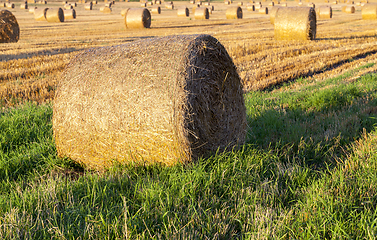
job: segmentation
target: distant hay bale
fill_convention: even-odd
[[[27,3],[23,3],[20,5],[20,9],[28,9],[28,4]]]
[[[166,4],[165,3],[165,8],[168,9],[174,10],[172,9],[174,9],[174,5],[170,3]]]
[[[200,8],[196,8],[194,15],[194,18],[197,20],[202,20],[209,19],[209,12],[207,8],[205,7],[198,7]]]
[[[303,4],[301,1],[297,4],[300,6],[304,5]]]
[[[361,2],[357,2],[356,5],[357,6],[361,6]]]
[[[195,4],[195,0],[191,0],[190,3],[191,4]]]
[[[130,8],[124,8],[126,9],[122,9],[121,12],[121,16],[125,17],[126,16],[129,9]]]
[[[243,2],[238,2],[238,6],[243,6]]]
[[[260,4],[256,4],[255,7],[255,11],[260,11],[258,10],[262,8],[262,5]]]
[[[46,20],[49,22],[64,22],[64,10],[63,12],[62,8],[48,8],[46,12]]]
[[[150,28],[151,24],[151,15],[148,9],[144,8],[130,8],[127,13],[125,17],[125,24],[126,28]]]
[[[18,42],[19,38],[20,29],[16,18],[10,11],[6,10],[0,10],[0,43],[7,43]]]
[[[225,5],[230,5],[232,3],[228,0],[227,0],[225,1],[224,2]]]
[[[64,9],[73,9],[73,6],[70,4],[66,4],[65,6],[64,4]]]
[[[287,8],[281,8],[276,14],[274,24],[274,29],[275,39],[280,40],[311,40],[315,39],[316,33],[316,14],[314,9],[309,7],[289,7]]]
[[[311,7],[315,9],[315,4],[314,3],[310,3],[309,2],[308,7]]]
[[[255,11],[255,6],[253,4],[249,3],[248,5],[247,3],[247,10],[250,11]]]
[[[72,59],[58,81],[53,107],[53,133],[58,157],[66,157],[83,164],[89,169],[102,170],[111,166],[115,163],[145,165],[157,163],[169,166],[196,161],[202,157],[207,157],[217,152],[228,151],[244,143],[247,131],[246,111],[241,81],[231,57],[221,43],[216,39],[208,35],[187,35],[145,39],[121,45],[89,49]]]
[[[259,14],[268,14],[268,8],[267,7],[263,7],[258,10]]]
[[[112,9],[108,7],[104,6],[100,8],[100,12],[107,13],[108,13],[108,14],[112,12]]]
[[[29,9],[29,13],[35,14],[34,13],[35,9],[37,9],[37,7],[30,7]]]
[[[68,2],[67,1],[63,1],[62,4],[62,5],[66,5]]]
[[[353,6],[347,6],[345,9],[345,13],[347,13],[351,14],[355,13],[355,7]]]
[[[180,17],[189,17],[189,9],[186,7],[182,7],[178,8],[177,12],[177,16]]]
[[[6,7],[12,9],[16,8],[15,7],[15,4],[13,3],[6,3]]]
[[[67,19],[76,19],[76,13],[75,9],[65,9],[64,12],[64,17],[65,21]]]
[[[324,19],[328,19],[332,18],[332,10],[331,6],[322,6],[318,8],[320,9],[319,10],[318,12],[319,18]]]
[[[75,2],[73,2],[68,4],[72,5],[70,6],[77,7],[77,3]]]
[[[368,20],[373,19],[377,19],[377,4],[373,3],[368,3],[363,6],[362,7],[362,11],[361,9],[362,15],[362,19]]]
[[[204,6],[210,6],[210,2],[206,2],[205,1]]]
[[[273,24],[274,24],[277,11],[279,10],[279,7],[275,6],[271,8],[270,15],[270,23]]]
[[[269,5],[270,6],[274,6],[275,3],[274,2],[270,2]]]
[[[195,4],[192,8],[192,13],[194,14],[196,9],[200,7],[200,5],[199,4]]]
[[[34,5],[35,1],[36,0],[29,0],[27,1],[30,5],[31,4],[33,3]]]
[[[98,4],[97,0],[95,0],[90,2],[94,5]]]
[[[287,3],[283,3],[279,6],[283,7],[287,7]]]
[[[160,6],[156,6],[151,9],[151,13],[160,14],[161,14],[161,10]]]
[[[46,19],[46,13],[48,9],[49,8],[39,8],[41,9],[35,8],[34,13],[34,19],[38,21],[45,21]]]
[[[153,2],[149,2],[148,0],[147,5],[149,6],[153,6]]]
[[[90,3],[85,3],[84,8],[86,10],[92,10],[93,6],[92,2],[88,2]]]
[[[106,3],[105,2],[105,7],[107,7],[111,8],[112,5],[114,5],[110,2]],[[146,3],[144,3],[145,5],[146,7]]]
[[[335,2],[331,2],[334,4],[338,4],[338,1],[333,1]]]
[[[140,3],[140,7],[144,8],[147,7],[147,3]]]
[[[231,7],[227,8],[226,13],[226,19],[242,19],[243,15],[242,8],[238,6],[236,7]]]

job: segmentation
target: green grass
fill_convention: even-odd
[[[377,147],[377,74],[365,75],[352,82],[345,82],[345,78],[357,72],[360,68],[339,77],[319,82],[303,79],[263,92],[252,92],[245,95],[249,124],[248,142],[240,150],[217,154],[212,157],[184,166],[165,167],[161,166],[117,166],[104,173],[87,171],[67,159],[57,158],[52,135],[52,104],[39,105],[29,104],[0,112],[0,239],[125,239],[260,239],[377,239]]]

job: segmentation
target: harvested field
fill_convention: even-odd
[[[274,27],[270,22],[270,16],[246,10],[247,6],[243,6],[243,19],[234,20],[226,19],[226,10],[229,6],[222,1],[216,2],[211,2],[215,9],[208,20],[196,20],[192,17],[188,18],[181,18],[177,16],[177,9],[184,6],[192,6],[187,2],[174,2],[175,10],[161,7],[161,14],[152,15],[151,27],[147,29],[127,29],[124,20],[120,13],[124,8],[139,8],[140,2],[117,2],[113,5],[111,14],[98,14],[101,4],[93,5],[93,11],[85,11],[85,4],[80,4],[75,8],[77,17],[61,24],[56,24],[45,21],[35,21],[34,15],[23,9],[17,8],[11,10],[17,19],[20,27],[20,40],[16,43],[0,45],[0,94],[3,106],[11,106],[26,100],[42,102],[51,100],[54,93],[56,78],[65,67],[71,58],[84,49],[95,47],[117,45],[147,37],[171,35],[182,35],[200,33],[213,35],[225,46],[237,67],[242,80],[245,91],[262,90],[287,81],[306,76],[321,79],[325,77],[335,76],[349,69],[374,60],[377,55],[377,47],[375,43],[377,39],[377,21],[363,20],[361,13],[361,6],[355,6],[355,14],[348,14],[341,12],[342,4],[332,6],[333,14],[331,19],[317,19],[317,27],[316,40],[307,42],[301,41],[274,41]],[[50,1],[42,8],[52,8],[61,7],[63,3]],[[329,5],[322,1],[314,1],[316,7]],[[298,6],[298,2],[290,2],[288,6]],[[37,4],[29,3],[29,8],[34,8]],[[230,6],[239,6],[236,2]],[[153,6],[146,7],[151,10]]]

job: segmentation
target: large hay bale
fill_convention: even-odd
[[[68,9],[64,10],[64,17],[65,21],[67,19],[76,19],[76,13],[75,9]]]
[[[209,12],[207,8],[205,7],[200,7],[195,9],[194,18],[197,20],[202,20],[209,19]]]
[[[19,38],[20,29],[16,18],[10,11],[6,10],[0,10],[0,43],[5,43],[18,42]]]
[[[93,6],[92,2],[88,2],[90,3],[85,3],[84,8],[86,10],[92,10]]]
[[[274,25],[274,29],[275,39],[280,40],[311,40],[315,39],[316,33],[316,14],[314,9],[309,7],[288,7],[286,8],[282,8],[276,13]]]
[[[255,6],[253,4],[249,3],[248,5],[247,3],[247,10],[250,11],[255,11]]]
[[[20,4],[20,9],[28,9],[28,5],[27,2],[25,3]]]
[[[277,11],[279,10],[279,7],[275,6],[271,8],[270,15],[270,23],[273,24],[274,24],[275,19]]]
[[[8,2],[7,4],[6,2],[6,7],[12,9],[16,8],[15,7],[15,4],[13,3]]]
[[[46,19],[46,13],[48,9],[49,8],[35,8],[34,11],[34,19],[38,21],[45,21]]]
[[[48,8],[46,12],[46,20],[49,22],[64,22],[64,10],[63,12],[62,8]]]
[[[362,19],[377,19],[377,4],[373,3],[366,3],[368,4],[364,4],[364,6],[362,8]]]
[[[226,19],[242,19],[243,15],[242,8],[238,6],[234,7],[231,7],[227,8],[226,13]]]
[[[130,8],[127,13],[125,17],[125,24],[126,28],[150,28],[151,22],[151,15],[148,9],[146,8]]]
[[[177,12],[177,16],[180,17],[189,17],[189,9],[186,7],[182,7],[178,8]]]
[[[63,73],[57,87],[53,108],[53,131],[57,152],[60,157],[68,157],[91,168],[100,170],[110,166],[115,162],[143,165],[157,163],[169,165],[194,161],[203,156],[208,156],[218,151],[230,150],[235,146],[244,143],[247,131],[246,110],[243,97],[242,85],[235,66],[230,56],[218,40],[208,35],[185,35],[146,39],[121,45],[90,49],[73,58]]]
[[[100,8],[100,12],[107,13],[108,13],[108,14],[112,12],[112,9],[108,7],[104,6]]]
[[[156,6],[151,9],[151,13],[160,14],[161,14],[161,10],[160,6]]]
[[[332,18],[332,10],[331,6],[323,6],[319,7],[319,12],[318,14],[319,18],[324,19],[328,19]]]
[[[170,3],[166,3],[168,4],[165,4],[165,8],[168,9],[174,10],[172,9],[174,9],[174,5]]]
[[[353,6],[347,6],[345,9],[345,13],[347,13],[351,14],[355,13],[355,7]]]

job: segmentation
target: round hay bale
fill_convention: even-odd
[[[130,8],[125,8],[127,9],[122,9],[121,12],[121,16],[125,17],[126,16],[129,9]]]
[[[201,5],[197,4],[195,5],[194,5],[192,9],[192,13],[194,14],[196,9],[200,7],[200,6]]]
[[[275,3],[274,2],[270,2],[269,5],[270,6],[274,6]]]
[[[48,8],[46,12],[46,20],[49,22],[64,22],[64,10],[63,12],[62,8]]]
[[[47,4],[47,1],[39,1],[39,4]]]
[[[195,4],[195,0],[191,0],[190,3],[191,4]]]
[[[48,9],[49,8],[40,8],[42,9],[35,8],[34,13],[34,19],[38,21],[45,21],[46,19],[46,13]]]
[[[27,3],[23,3],[20,5],[20,9],[28,9],[28,4]]]
[[[88,2],[90,3],[85,3],[84,8],[86,10],[92,10],[93,6],[92,2]]]
[[[301,6],[304,4],[300,1],[299,3],[298,1],[298,5]]]
[[[20,29],[16,18],[10,11],[6,10],[0,10],[0,43],[5,43],[18,42],[19,38]]]
[[[248,5],[247,3],[247,10],[250,11],[255,11],[255,6],[253,4],[249,3]]]
[[[94,5],[98,4],[97,0],[93,1],[90,2]]]
[[[258,10],[259,12],[259,14],[268,14],[268,8],[267,7],[263,7]]]
[[[361,6],[361,2],[357,2],[356,5],[357,6]]]
[[[224,2],[225,5],[230,5],[232,3],[228,0],[227,0],[225,1]]]
[[[255,11],[260,11],[258,10],[262,8],[262,5],[260,4],[256,4],[255,7]]]
[[[332,18],[332,10],[331,6],[323,6],[319,7],[319,14],[318,12],[319,18],[324,19],[328,19]]]
[[[121,45],[89,49],[72,59],[58,81],[53,107],[53,133],[58,156],[66,157],[83,164],[90,169],[102,170],[111,166],[115,163],[145,165],[157,163],[168,166],[195,161],[202,157],[207,157],[217,152],[228,151],[244,143],[247,131],[246,111],[241,81],[231,57],[221,43],[216,39],[208,35],[187,35],[145,39]]]
[[[125,24],[126,28],[150,28],[151,22],[151,15],[148,9],[144,8],[130,8],[127,13],[125,19]]]
[[[279,7],[275,6],[271,8],[270,15],[270,23],[273,24],[274,24],[275,19],[277,11],[279,10]]]
[[[153,2],[149,2],[148,0],[147,5],[149,6],[153,6]]]
[[[160,6],[156,6],[151,9],[151,13],[160,14],[161,14],[161,10]]]
[[[68,2],[67,1],[63,1],[62,4],[62,5],[66,5]]]
[[[73,6],[70,4],[66,4],[65,6],[64,4],[64,9],[73,9]]]
[[[67,19],[76,19],[76,13],[75,9],[65,9],[64,12],[64,17],[65,21]]]
[[[243,6],[243,2],[238,2],[238,6]]]
[[[189,9],[186,7],[182,7],[178,8],[177,12],[177,16],[180,17],[189,17]]]
[[[279,6],[283,7],[287,7],[287,3],[283,3]]]
[[[32,4],[36,3],[35,0],[29,0],[27,2],[30,4],[34,3]]]
[[[314,9],[309,7],[290,7],[288,8],[281,8],[276,14],[274,24],[274,31],[275,39],[280,40],[311,40],[315,39],[316,33],[316,14]]]
[[[107,13],[108,14],[112,12],[112,9],[108,7],[104,6],[100,8],[100,12]]]
[[[173,10],[174,9],[174,5],[170,3],[166,4],[165,7],[166,9],[170,9]]]
[[[210,6],[210,2],[206,2],[205,1],[204,6]]]
[[[156,0],[156,4],[161,5],[161,1],[160,0]]]
[[[338,1],[334,1],[333,4],[338,4]]]
[[[37,9],[37,7],[33,7],[29,8],[29,13],[35,14],[34,13],[35,9]]]
[[[236,7],[231,7],[227,8],[226,13],[226,19],[242,19],[243,15],[242,8],[238,6]]]
[[[351,14],[355,13],[355,7],[353,6],[347,6],[345,9],[345,13],[347,13]]]
[[[147,5],[146,3],[140,3],[140,7],[144,8],[148,6]]]
[[[6,7],[12,9],[16,8],[15,7],[15,4],[13,3],[6,3]]]
[[[363,7],[362,5],[362,11],[361,9],[362,15],[362,19],[367,19],[365,20],[373,19],[377,19],[377,4],[373,3],[367,3],[366,5],[365,3]]]
[[[194,18],[197,20],[202,20],[209,19],[209,12],[207,8],[205,7],[198,7],[200,8],[196,8],[194,15]]]
[[[315,4],[314,3],[310,3],[309,2],[308,7],[311,7],[315,9]]]
[[[107,2],[109,3],[105,3],[105,7],[107,7],[111,8],[112,4],[111,2]],[[144,3],[145,5],[146,7],[146,3]]]

